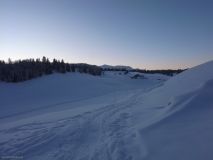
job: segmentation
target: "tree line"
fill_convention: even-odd
[[[128,70],[126,69],[122,69],[112,68],[114,69],[110,68],[106,68],[102,70],[105,71],[122,71],[126,74],[129,72],[135,72],[144,73],[153,74],[157,73],[166,75],[171,76],[176,75],[174,74],[178,74],[186,70],[187,69],[180,69],[174,70],[170,69],[166,70],[153,70],[137,69]]]
[[[48,75],[54,73],[78,72],[83,73],[87,73],[93,75],[101,75],[102,71],[103,70],[99,67],[95,65],[91,65],[82,63],[74,64],[66,63],[62,60],[58,60],[54,59],[51,61],[47,58],[44,56],[41,60],[40,58],[34,59],[27,59],[23,60],[11,61],[11,59],[8,59],[8,62],[2,61],[0,59],[0,79],[1,81],[10,82],[19,82],[29,80],[35,78],[40,77],[43,75]]]
[[[164,70],[147,70],[135,69],[131,71],[135,72],[144,73],[152,74],[159,73],[157,74],[162,74],[170,76],[172,76],[176,74],[178,74],[186,70],[187,69],[180,69],[174,70],[170,69]]]

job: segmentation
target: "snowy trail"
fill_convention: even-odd
[[[80,114],[76,116],[67,117],[67,118],[49,122],[32,123],[21,125],[0,131],[1,140],[0,145],[0,155],[22,156],[26,159],[76,159],[74,160],[83,159],[112,159],[123,160],[138,159],[144,155],[141,155],[141,144],[139,144],[137,133],[132,122],[131,107],[137,103],[137,96],[142,94],[141,92],[137,92],[128,99],[126,99],[121,102],[115,103],[93,111]]]
[[[117,75],[107,75],[101,78],[91,77],[84,75],[73,75],[71,74],[64,77],[58,77],[62,75],[49,76],[42,80],[37,80],[31,84],[26,83],[23,90],[22,85],[18,86],[3,86],[5,92],[1,92],[1,97],[5,97],[13,91],[24,91],[24,95],[16,98],[16,93],[12,98],[10,102],[6,97],[1,103],[1,107],[4,112],[0,117],[0,158],[10,156],[18,158],[40,160],[50,160],[72,159],[76,160],[89,159],[94,160],[99,159],[108,160],[112,159],[120,160],[141,159],[144,155],[144,146],[140,144],[141,142],[136,125],[134,117],[133,109],[140,100],[141,96],[154,88],[161,86],[168,77],[157,75],[146,75],[151,79],[139,80],[131,80],[129,77]],[[44,98],[38,94],[53,88],[56,83],[61,85],[57,86],[61,92],[56,94],[60,97],[55,98],[52,94]],[[33,87],[37,100],[28,95],[32,90]],[[67,88],[66,87],[71,81],[75,82]],[[11,103],[17,99],[19,103]],[[39,87],[41,84],[45,89]],[[88,83],[88,78],[90,78],[90,83]],[[82,91],[77,91],[79,87]],[[26,98],[27,103],[23,102]],[[81,85],[85,84],[86,88]],[[91,98],[85,99],[86,96]],[[162,76],[162,80],[158,79]],[[73,94],[76,90],[77,94]],[[22,102],[24,96],[26,97]]]

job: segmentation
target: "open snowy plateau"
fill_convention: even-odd
[[[204,64],[195,67],[181,73],[171,78],[167,76],[159,74],[141,74],[146,78],[131,79],[131,77],[138,73],[128,73],[107,71],[101,76],[93,76],[86,74],[75,73],[59,74],[55,74],[32,80],[13,84],[9,83],[0,82],[0,159],[48,160],[213,160],[213,91],[213,60]]]

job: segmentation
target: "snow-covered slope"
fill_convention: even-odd
[[[143,75],[148,79],[130,79],[132,75],[115,72],[105,72],[105,75],[101,77],[95,77],[80,74],[54,75],[44,78],[22,83],[16,85],[1,83],[0,98],[1,96],[0,109],[2,110],[0,122],[0,156],[17,156],[25,159],[46,160],[53,159],[57,160],[61,159],[66,160],[88,160],[131,160],[168,160],[172,159],[177,160],[201,160],[199,159],[211,160],[213,156],[211,149],[213,146],[213,117],[212,101],[213,89],[213,61],[207,63],[188,70],[166,81],[168,77],[156,74],[152,75]]]
[[[150,79],[145,81],[140,80],[132,81],[128,75],[119,75],[114,72],[106,72],[104,76],[93,76],[86,74],[75,73],[59,74],[55,74],[36,79],[33,80],[15,84],[0,82],[0,108],[1,110],[0,115],[0,119],[11,117],[29,112],[41,111],[42,112],[52,110],[63,104],[71,104],[75,102],[79,102],[93,98],[98,97],[104,96],[108,94],[114,93],[121,92],[121,95],[124,91],[142,89],[148,88],[150,85],[159,84],[163,81],[157,81],[157,78],[150,77]]]
[[[213,117],[212,119],[213,111],[213,69],[213,61],[193,68],[167,81],[164,86],[154,90],[145,96],[146,102],[150,108],[155,109],[160,111],[152,111],[152,121],[149,120],[149,127],[141,127],[140,134],[146,147],[146,154],[144,154],[145,159],[152,160],[158,159],[159,160],[165,160],[169,159],[178,160],[182,159],[193,160],[199,160],[203,159],[208,160],[212,160],[213,156],[211,149],[213,146]],[[155,124],[150,126],[153,122]]]
[[[172,98],[177,98],[186,94],[189,94],[201,88],[206,83],[210,80],[213,79],[213,71],[210,69],[213,68],[213,61],[197,66],[178,75],[168,81],[167,82],[165,85],[151,92],[150,93],[151,96],[147,95],[147,99],[151,101],[148,103],[151,103],[152,102],[157,104],[165,102]],[[153,99],[153,96],[154,96],[155,101],[151,100]]]
[[[141,102],[141,106],[142,106],[149,109],[153,109],[150,113],[149,118],[144,117],[143,119],[144,123],[141,124],[141,127],[145,127],[162,119],[179,110],[187,104],[192,98],[198,94],[200,89],[207,83],[213,79],[213,71],[209,68],[213,68],[213,61],[197,66],[178,75],[170,79],[162,86],[158,88],[153,90],[145,95],[142,96],[143,101]],[[137,112],[137,114],[144,113],[144,111],[139,108]]]
[[[199,91],[196,92],[194,97],[188,103],[184,105],[184,108],[175,113],[159,122],[154,125],[144,129],[140,130],[140,134],[146,147],[146,152],[145,159],[152,160],[171,160],[169,159],[178,160],[201,160],[203,159],[208,160],[212,160],[213,156],[212,150],[213,146],[213,117],[212,119],[213,111],[213,80],[209,80]]]

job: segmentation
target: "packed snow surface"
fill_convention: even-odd
[[[0,83],[0,159],[9,159],[55,160],[169,160],[199,160],[203,159],[208,160],[213,160],[213,155],[212,151],[213,145],[213,70],[213,61],[207,63],[193,68],[171,78],[158,74],[142,74],[146,78],[138,79],[131,79],[131,77],[140,73],[106,72],[101,76],[93,76],[85,74],[74,73],[66,74],[56,74],[17,84]]]

